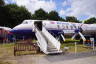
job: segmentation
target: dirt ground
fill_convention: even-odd
[[[96,64],[96,56],[91,56],[87,57],[77,58],[75,57],[74,59],[73,55],[71,58],[71,56],[59,55],[25,55],[21,56],[11,57],[4,59],[3,58],[1,59],[0,60],[4,60],[2,61],[7,62],[9,63],[4,63],[5,64]],[[73,58],[72,59],[72,57],[73,57]],[[3,64],[3,63],[2,63],[2,64]]]

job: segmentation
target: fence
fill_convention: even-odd
[[[39,48],[36,43],[32,43],[31,41],[31,43],[27,42],[18,42],[20,43],[15,43],[14,48],[14,56],[18,55],[17,54],[18,51],[20,55],[21,50],[22,52],[23,50],[23,53],[30,51],[32,51],[32,53],[38,53]]]

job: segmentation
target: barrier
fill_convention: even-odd
[[[25,52],[28,51],[34,51],[34,53],[38,53],[39,48],[36,43],[31,43],[25,42],[27,43],[22,42],[20,43],[15,43],[14,46],[14,56],[18,55],[16,53],[16,52],[25,51]]]

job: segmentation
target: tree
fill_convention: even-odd
[[[9,4],[9,5],[6,5],[3,7],[4,10],[3,10],[1,15],[2,18],[1,18],[1,21],[0,24],[2,25],[3,24],[3,27],[5,25],[9,27],[13,27],[16,26],[17,24],[20,24],[23,20],[25,20],[25,19],[31,19],[31,13],[30,12],[28,12],[28,10],[25,7],[22,7],[22,6],[21,7],[18,7],[16,4]],[[3,23],[1,24],[1,23]]]
[[[78,21],[76,17],[72,16],[67,16],[66,19],[67,22],[74,22],[79,23],[80,22],[79,19]]]
[[[32,19],[42,20],[46,20],[48,17],[48,13],[44,11],[44,10],[40,8],[40,9],[35,11],[35,14],[32,15]]]
[[[5,0],[0,0],[0,6],[3,6],[5,4],[4,1]]]
[[[43,20],[48,20],[46,19],[50,20],[54,20],[59,21],[57,20],[61,21],[64,21],[64,19],[58,15],[59,14],[55,11],[53,11],[49,12],[49,14],[42,9],[40,8],[41,9],[34,11],[36,12],[32,15],[32,19]]]
[[[49,11],[48,18],[49,20],[53,20],[57,21],[60,20],[59,14],[55,11],[51,11],[50,13]]]
[[[93,18],[90,18],[84,21],[84,23],[91,24],[96,23],[96,18],[95,17],[91,17]]]
[[[59,21],[65,21],[65,19],[61,17],[60,17]]]
[[[0,6],[0,26],[6,26],[4,25],[8,23],[6,22],[7,20],[7,14],[8,16],[7,11],[3,6]]]

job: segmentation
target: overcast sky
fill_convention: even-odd
[[[66,16],[74,16],[78,18],[79,20],[83,20],[87,19],[91,17],[96,17],[96,0],[5,0],[6,5],[7,4],[12,3],[14,3],[20,6],[24,6],[33,14],[35,10],[39,10],[37,9],[42,8],[47,12],[51,12],[50,11],[54,10],[58,12],[60,16],[64,18]]]

